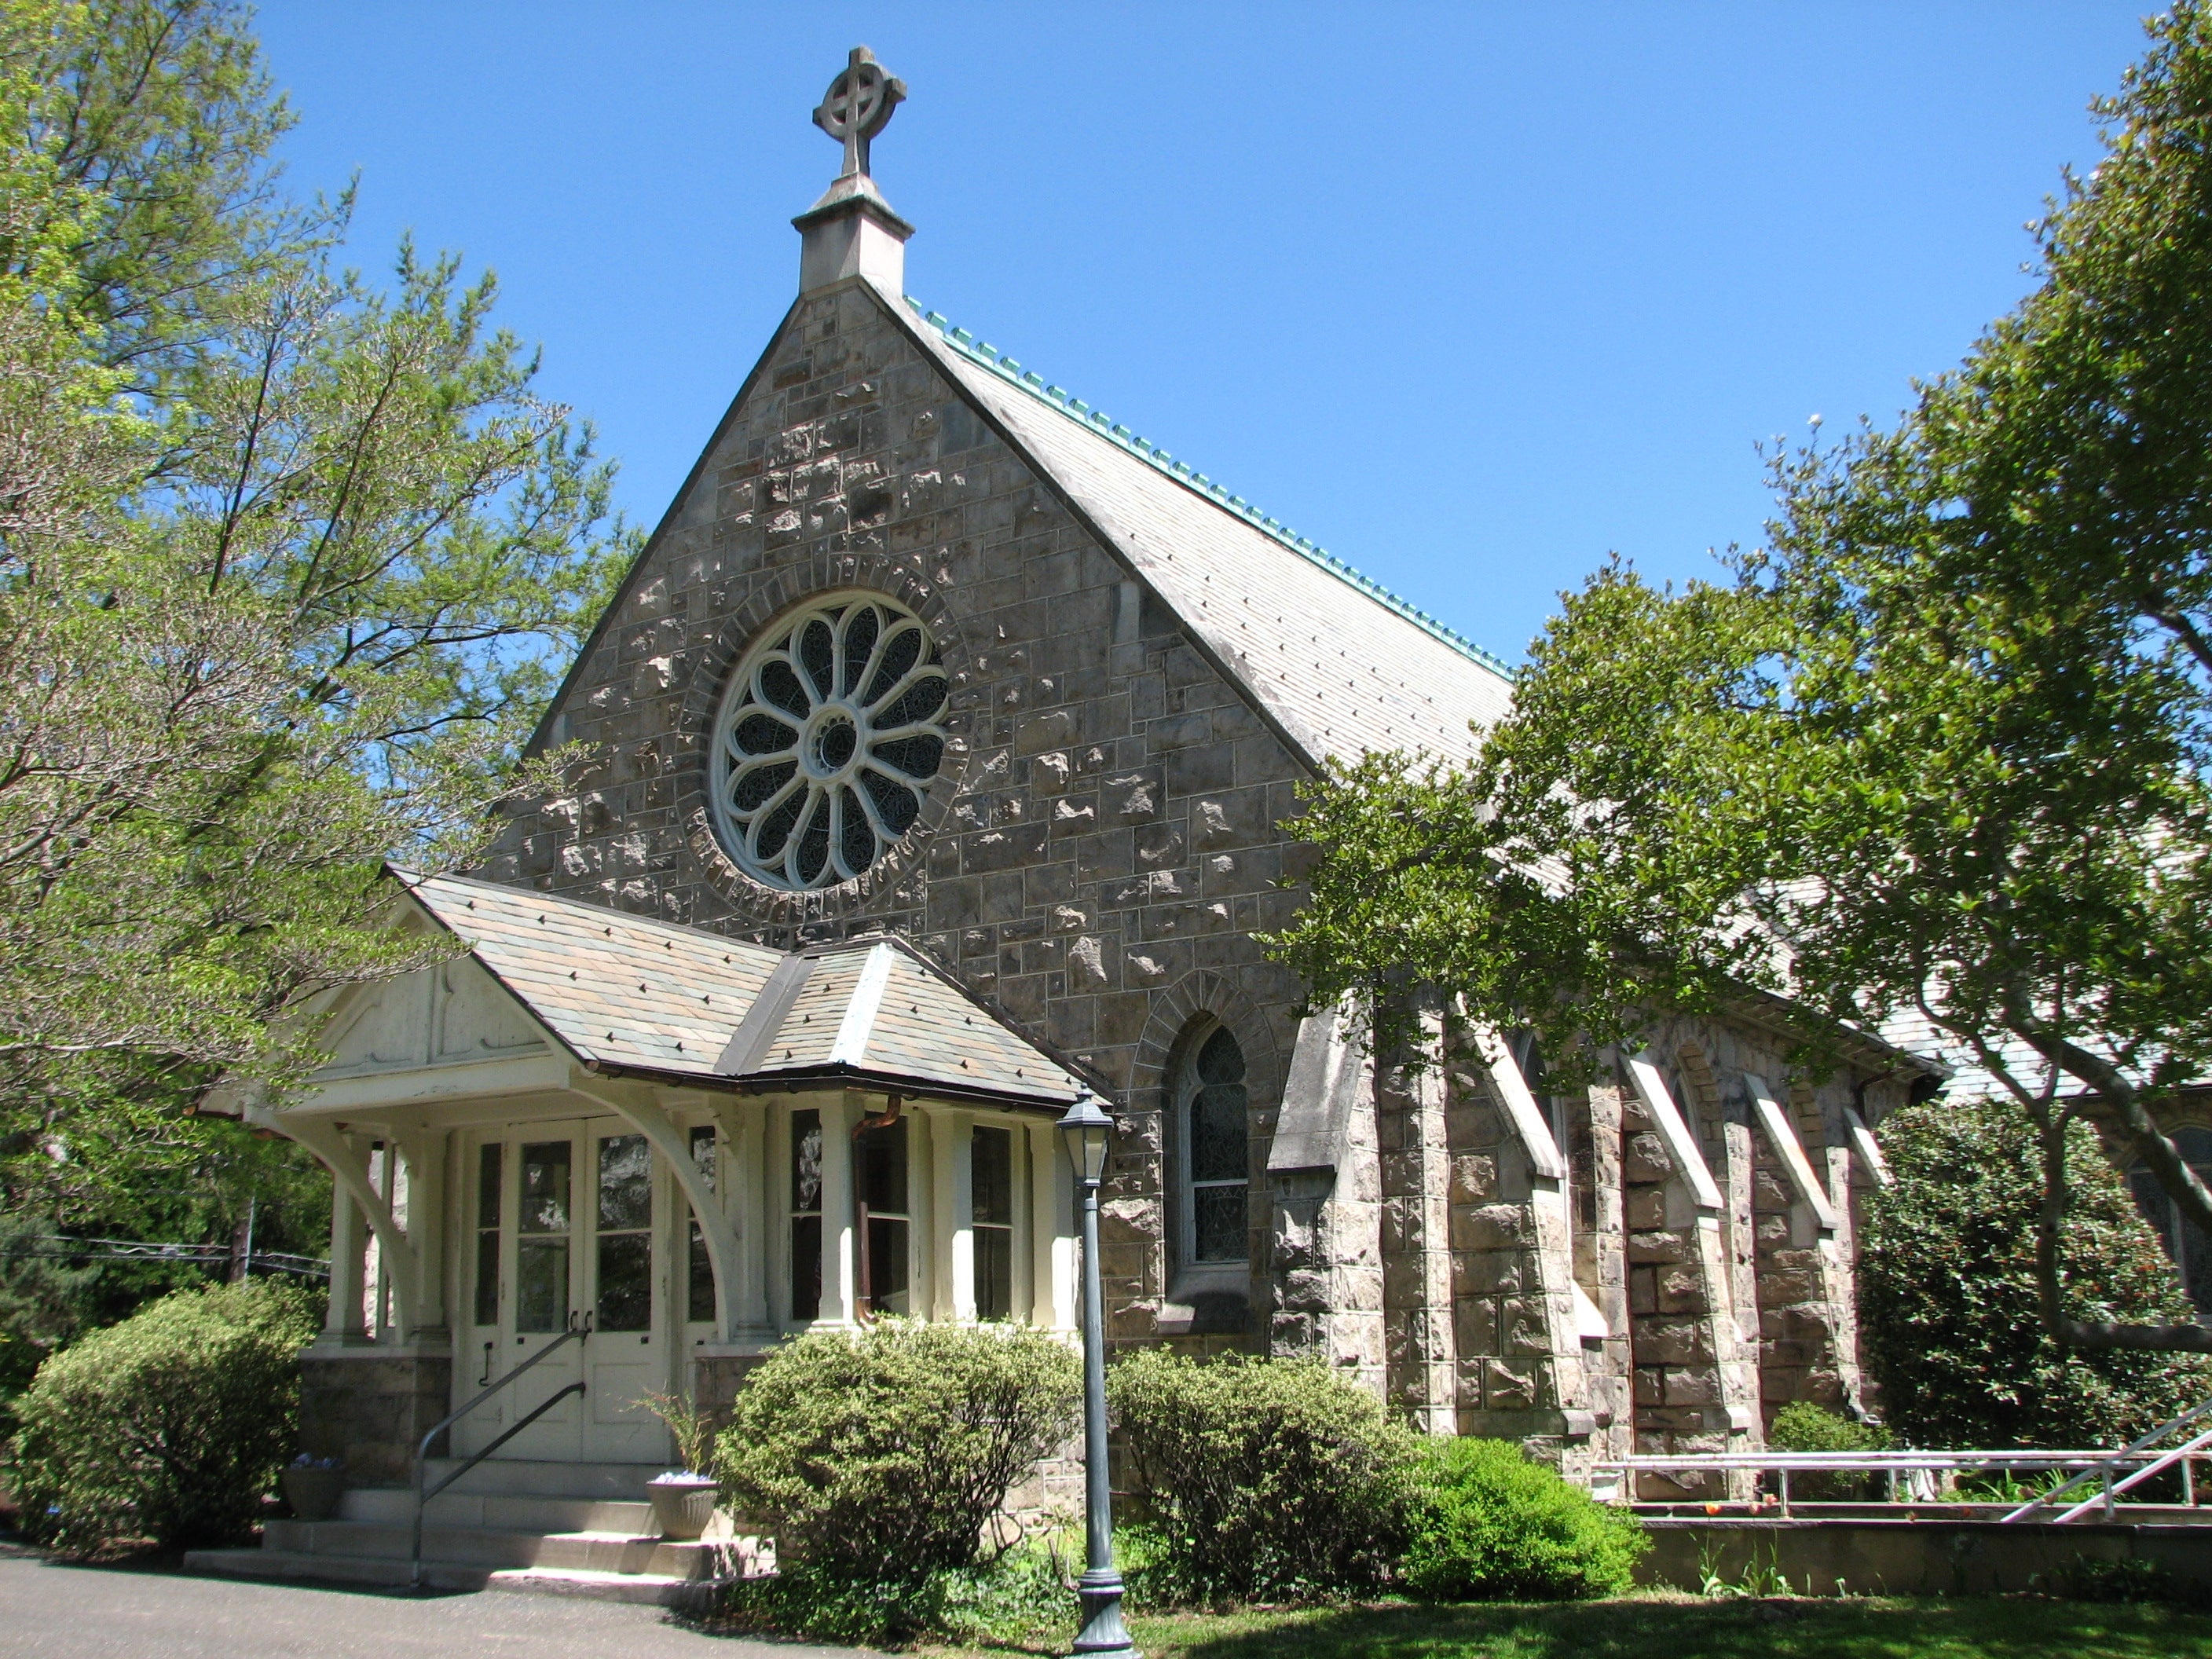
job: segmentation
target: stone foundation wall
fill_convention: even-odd
[[[451,1409],[452,1361],[447,1357],[319,1353],[312,1350],[302,1356],[301,1449],[312,1456],[343,1458],[349,1484],[358,1486],[404,1485],[412,1480],[419,1439]],[[443,1455],[447,1450],[442,1436],[432,1455]]]
[[[765,1360],[766,1354],[697,1356],[690,1361],[692,1398],[696,1407],[719,1426],[727,1423],[736,1395],[746,1377]]]

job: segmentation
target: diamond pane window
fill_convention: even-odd
[[[716,722],[710,769],[714,823],[724,848],[747,873],[772,886],[801,890],[832,885],[864,873],[913,824],[944,755],[948,684],[940,651],[919,618],[892,601],[878,596],[844,596],[821,601],[781,620],[756,641],[730,679]]]

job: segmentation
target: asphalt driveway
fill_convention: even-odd
[[[26,1554],[0,1558],[0,1656],[46,1659],[463,1659],[507,1654],[535,1659],[846,1659],[851,1650],[708,1637],[674,1624],[657,1607],[495,1592],[416,1599],[398,1595],[191,1577],[172,1572],[51,1565]]]

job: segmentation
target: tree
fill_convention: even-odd
[[[2041,283],[1953,373],[1924,386],[1897,426],[1777,458],[1780,509],[1766,550],[1731,556],[1731,580],[1656,592],[1617,562],[1595,575],[1534,647],[1514,707],[1466,768],[1394,755],[1336,769],[1313,792],[1308,823],[1324,852],[1309,908],[1278,944],[1322,998],[1355,989],[1379,996],[1425,981],[1486,1021],[1534,1025],[1556,1063],[1591,1065],[1662,1008],[1711,1009],[1753,991],[1789,998],[1809,1062],[1839,1024],[1869,1029],[1913,1017],[1984,1069],[2037,1126],[2045,1186],[2037,1224],[2041,1317],[2054,1337],[2075,1347],[2212,1348],[2199,1325],[2078,1317],[2064,1298],[2061,1239],[2071,1200],[2069,1131],[2094,1098],[2187,1215],[2212,1230],[2212,1200],[2163,1131],[2179,1090],[2212,1068],[2212,958],[2202,948],[2212,900],[2212,27],[2198,3],[2150,23],[2151,51],[2106,101],[2108,155],[2086,179],[2071,177],[2040,226]]]
[[[2208,1362],[2200,1357],[2061,1347],[2040,1322],[2033,1224],[2043,1188],[2038,1127],[2013,1101],[1990,1099],[1916,1104],[1885,1122],[1885,1149],[1893,1180],[1869,1200],[1859,1279],[1860,1331],[1887,1424],[1911,1446],[2089,1446],[2123,1443],[2177,1415],[2205,1395]],[[2063,1255],[2068,1311],[2087,1321],[2178,1324],[2191,1316],[2187,1300],[2164,1267],[2161,1248],[2086,1124],[2069,1131],[2069,1176],[2074,1194]]]
[[[88,1189],[72,1147],[174,1149],[179,1114],[221,1073],[284,1088],[315,1060],[314,1022],[294,1017],[330,987],[412,968],[436,948],[392,938],[386,858],[443,868],[471,859],[513,795],[543,788],[568,757],[517,759],[554,680],[635,548],[588,431],[533,391],[537,358],[489,323],[495,285],[402,246],[388,292],[334,263],[349,198],[301,204],[283,191],[271,149],[292,118],[270,87],[243,9],[227,0],[98,0],[79,7],[11,0],[0,8],[0,1181],[12,1207],[80,1201]],[[210,1157],[228,1156],[212,1130],[196,1139]]]

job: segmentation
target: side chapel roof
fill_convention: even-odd
[[[1085,1086],[1069,1071],[971,1000],[902,939],[854,939],[793,953],[558,896],[464,878],[395,872],[414,901],[585,1065],[728,1089],[850,1085],[1057,1110]]]

